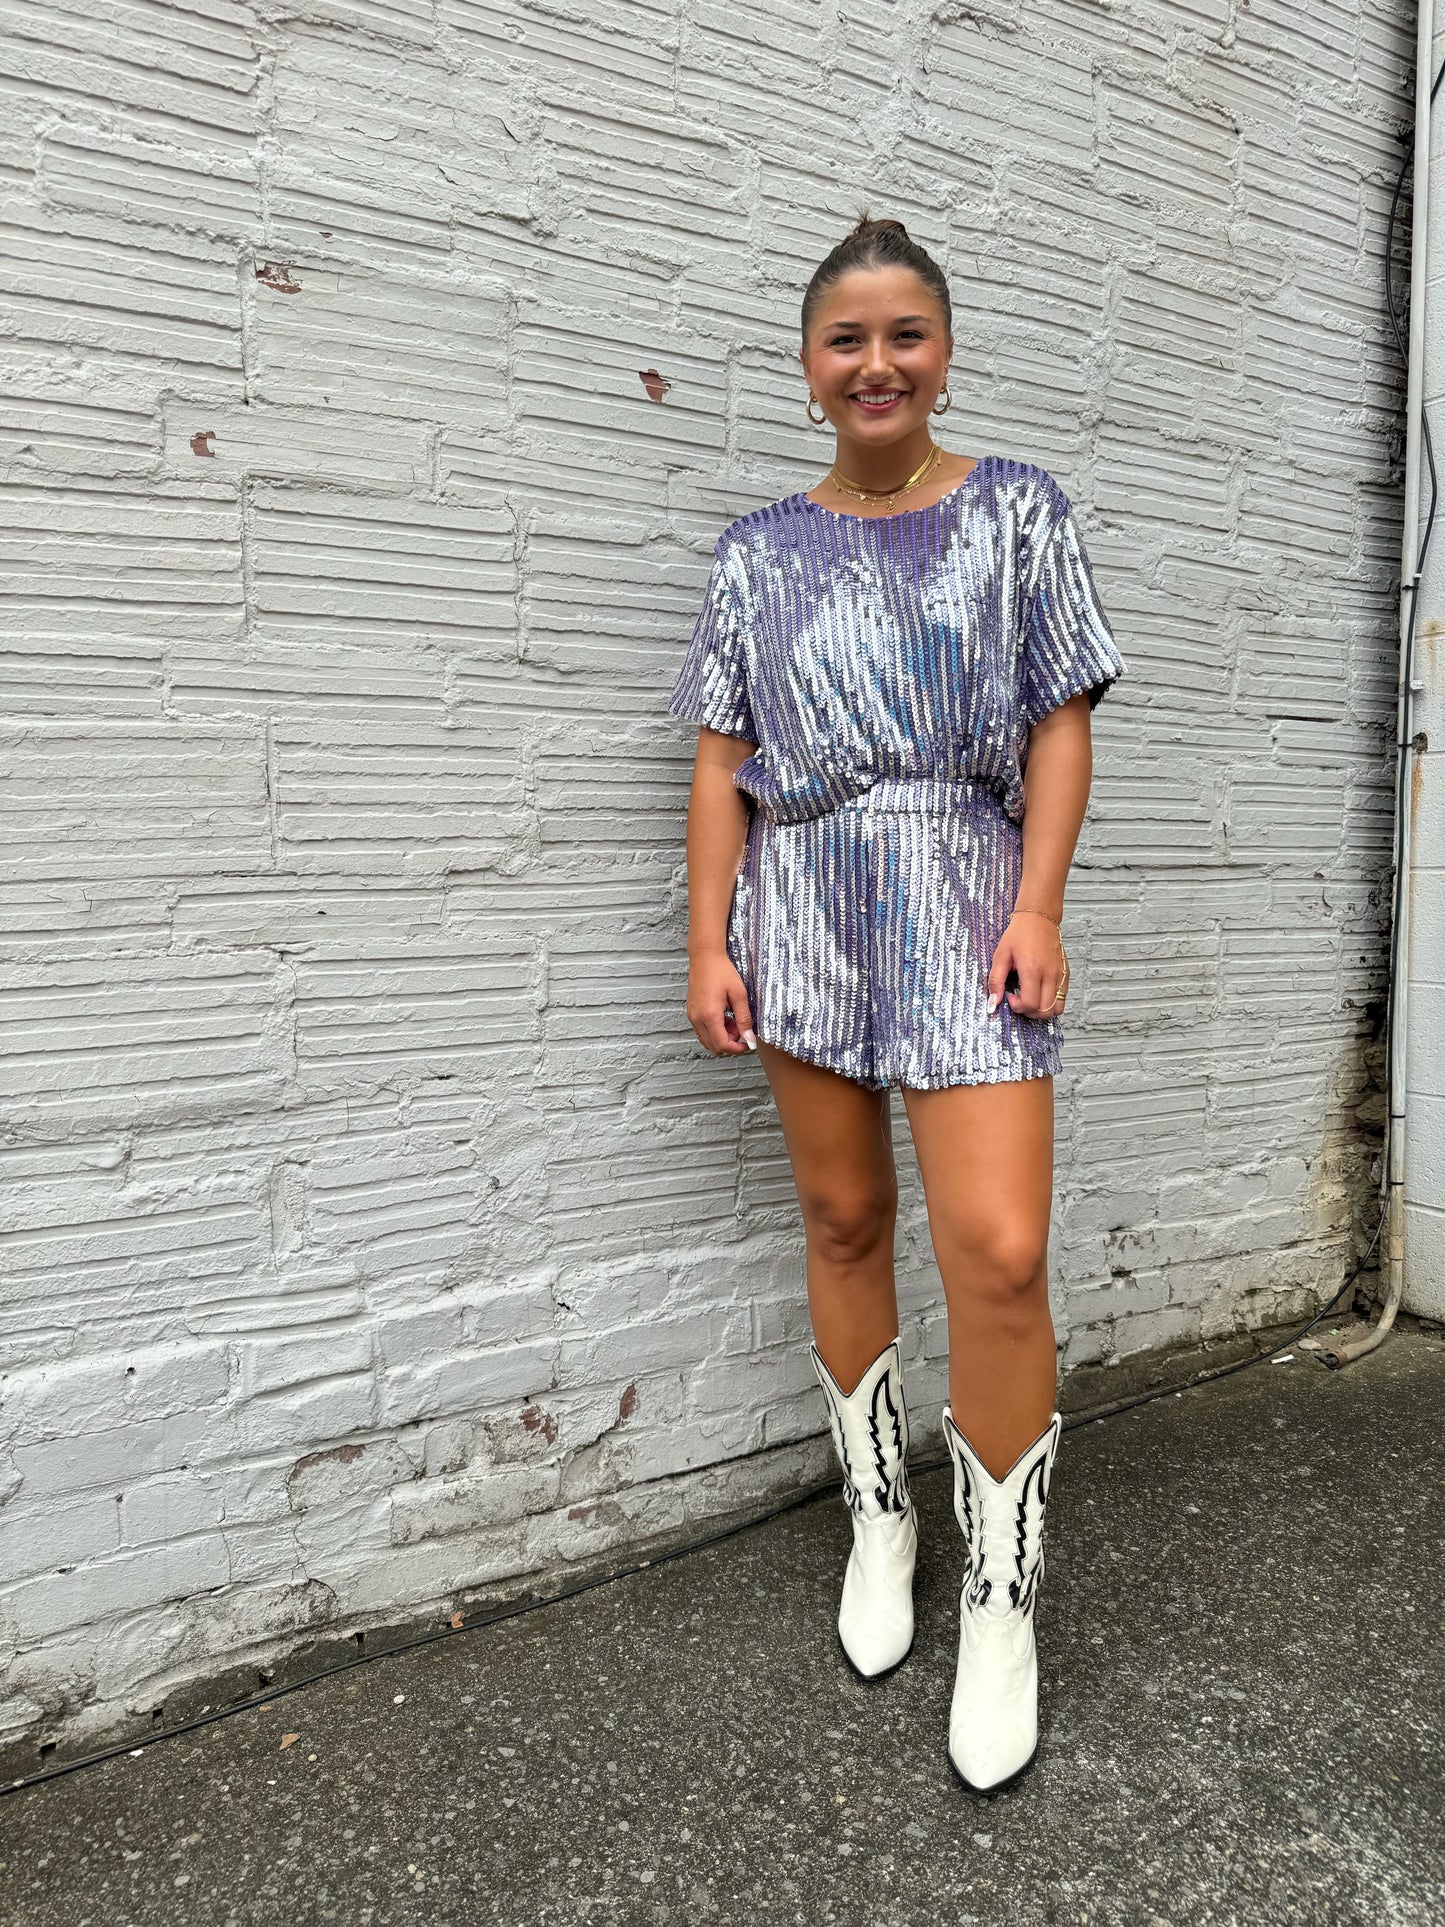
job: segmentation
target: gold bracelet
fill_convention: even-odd
[[[1012,914],[1036,914],[1044,916],[1050,921],[1054,923],[1056,928],[1061,929],[1061,923],[1059,919],[1051,917],[1049,913],[1030,908],[1016,906]]]

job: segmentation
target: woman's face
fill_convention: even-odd
[[[813,316],[806,345],[799,356],[814,394],[841,436],[882,447],[924,428],[944,381],[954,342],[946,331],[937,298],[910,267],[891,265],[846,272],[825,291]],[[863,397],[892,396],[881,403]]]

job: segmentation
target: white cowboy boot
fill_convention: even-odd
[[[949,1724],[948,1755],[956,1774],[971,1791],[990,1794],[1012,1782],[1032,1763],[1037,1747],[1037,1667],[1033,1612],[1044,1571],[1043,1527],[1047,1494],[1063,1423],[1056,1411],[1044,1431],[1020,1454],[1002,1481],[992,1478],[945,1406],[944,1432],[954,1467],[954,1510],[966,1544],[968,1565],[960,1600],[960,1643]]]
[[[852,1392],[844,1394],[813,1345],[813,1363],[825,1396],[836,1451],[844,1476],[844,1497],[852,1516],[853,1544],[844,1577],[838,1621],[839,1636],[848,1661],[862,1676],[875,1679],[900,1664],[911,1648],[914,1631],[912,1588],[917,1546],[916,1520],[907,1478],[908,1421],[902,1386],[900,1349],[896,1337],[868,1368]]]

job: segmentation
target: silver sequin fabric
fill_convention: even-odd
[[[987,456],[938,504],[876,517],[828,511],[800,492],[740,517],[718,536],[708,587],[668,704],[669,714],[753,744],[733,778],[753,807],[728,922],[727,950],[747,989],[757,1037],[876,1090],[1023,1080],[1060,1070],[1060,1020],[987,1011],[987,972],[1018,895],[1023,852],[1024,774],[1031,726],[1072,696],[1087,690],[1091,709],[1125,670],[1067,494],[1041,466]]]

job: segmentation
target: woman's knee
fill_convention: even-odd
[[[955,1247],[958,1254],[953,1263],[940,1265],[950,1296],[991,1316],[1032,1318],[1040,1302],[1047,1303],[1047,1226],[1040,1230],[1026,1223],[1002,1223],[974,1233]]]
[[[801,1201],[808,1236],[818,1254],[830,1263],[840,1265],[864,1262],[875,1255],[880,1245],[892,1242],[896,1220],[898,1197],[896,1184],[881,1184],[870,1188],[852,1187],[834,1192],[816,1191]]]

